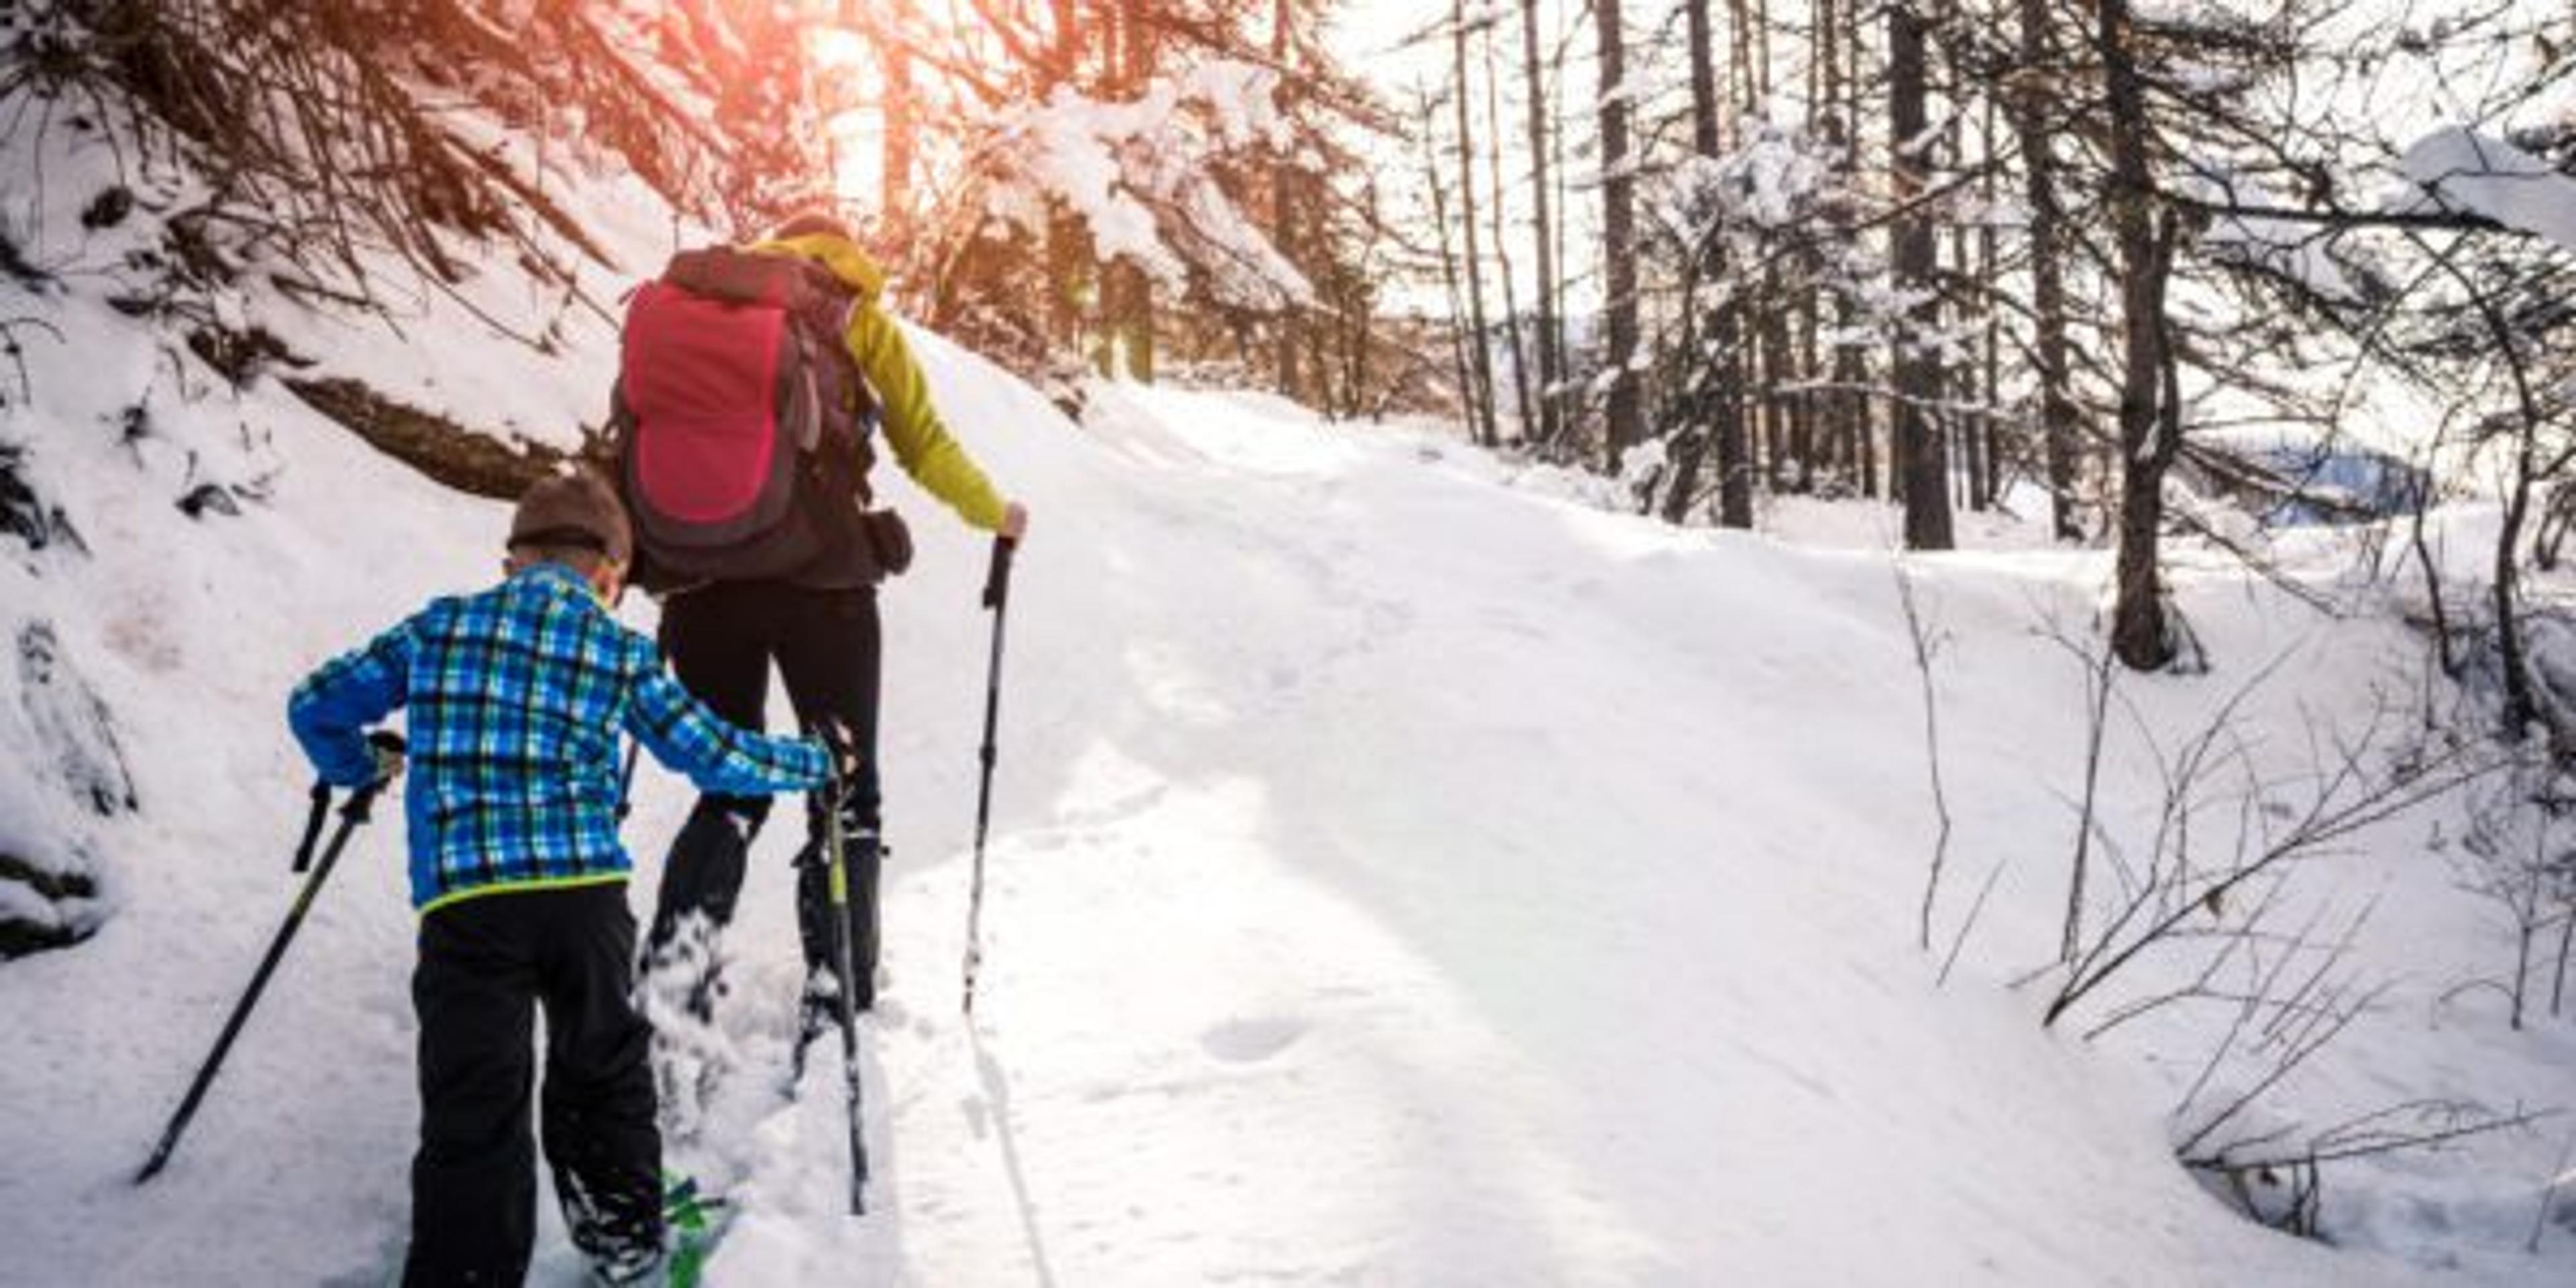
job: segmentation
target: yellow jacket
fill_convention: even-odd
[[[974,527],[986,531],[999,530],[1006,504],[984,473],[948,433],[930,399],[927,384],[900,331],[878,305],[885,278],[883,270],[854,242],[831,233],[815,233],[754,244],[749,251],[762,254],[791,254],[824,266],[856,293],[860,306],[852,310],[844,344],[881,402],[883,434],[904,472]]]

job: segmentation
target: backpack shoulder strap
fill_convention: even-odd
[[[799,259],[794,261],[801,270],[798,289],[790,307],[819,332],[838,340],[846,336],[850,324],[861,304],[859,293],[823,265]]]
[[[830,349],[837,374],[849,399],[853,433],[861,450],[880,418],[880,401],[867,375],[847,346],[847,337],[866,301],[860,292],[819,263],[798,259],[794,260],[803,270],[802,297],[795,307],[799,320]]]

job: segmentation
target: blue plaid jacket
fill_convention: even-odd
[[[441,598],[364,646],[322,666],[296,688],[288,703],[289,725],[326,782],[345,788],[365,784],[376,771],[363,731],[398,708],[408,707],[407,821],[413,903],[423,913],[465,897],[502,890],[621,882],[632,865],[617,836],[618,734],[623,729],[703,791],[758,794],[819,787],[829,775],[829,756],[818,744],[745,732],[714,715],[664,672],[654,644],[613,620],[577,574],[560,564],[539,564],[478,595]]]

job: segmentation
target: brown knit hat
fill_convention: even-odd
[[[509,534],[508,545],[593,547],[619,564],[631,563],[633,548],[630,522],[617,496],[599,476],[586,470],[565,474],[550,474],[531,485],[519,500]]]

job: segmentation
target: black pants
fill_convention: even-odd
[[[547,1034],[542,1113],[544,1149],[573,1240],[588,1255],[607,1258],[661,1245],[660,1154],[654,1087],[647,1059],[650,1031],[630,999],[635,927],[623,884],[491,893],[434,910],[421,922],[413,995],[419,1022],[418,1074],[423,1108],[419,1149],[414,1160],[412,1233],[404,1285],[520,1285],[526,1273],[534,1239],[536,1191],[530,1125],[534,1008],[543,1004]]]
[[[763,729],[771,664],[775,662],[800,723],[831,717],[849,731],[864,761],[844,812],[855,1000],[862,1009],[871,1005],[877,955],[880,801],[876,750],[880,685],[880,624],[873,589],[818,590],[771,582],[717,583],[674,596],[664,605],[660,637],[679,681],[720,716],[747,729]],[[745,855],[768,810],[768,799],[702,795],[676,839],[664,868],[649,943],[657,956],[673,940],[686,913],[702,913],[713,931],[730,923],[744,876]],[[808,797],[806,838],[798,856],[797,908],[801,944],[809,978],[820,969],[836,973],[822,835],[821,796]],[[701,981],[691,998],[702,1016],[711,1004],[711,981]]]

